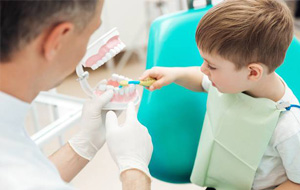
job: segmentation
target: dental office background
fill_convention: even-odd
[[[121,39],[126,45],[125,50],[113,59],[94,71],[88,69],[90,74],[89,79],[89,83],[94,87],[101,79],[107,79],[114,73],[121,74],[132,79],[137,79],[144,70],[146,65],[148,37],[150,26],[153,20],[160,16],[186,10],[188,9],[189,0],[106,0],[103,10],[102,17],[102,26],[91,36],[89,44],[114,27],[117,27]],[[76,124],[80,117],[82,104],[88,96],[82,90],[78,82],[76,73],[75,72],[58,87],[47,92],[42,92],[33,103],[31,110],[27,118],[27,130],[37,144],[46,155],[50,155],[68,140],[78,129]],[[78,175],[71,183],[79,189],[85,189],[89,190],[104,189],[117,190],[121,189],[117,166],[114,163],[105,145],[99,152],[95,158]],[[203,188],[190,184],[172,184],[160,181],[153,177],[152,189],[179,190],[187,189],[192,190],[202,190]],[[297,2],[300,7],[300,2],[294,0],[288,0],[287,3],[293,13],[297,10]],[[300,40],[300,17],[295,19],[295,35]],[[197,5],[201,7],[206,5],[206,0],[198,0]],[[217,4],[223,0],[213,0],[212,3]],[[142,95],[143,88],[138,86],[140,95]],[[124,120],[124,114],[121,114],[120,121]]]

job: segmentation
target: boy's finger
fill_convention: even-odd
[[[149,77],[150,71],[151,70],[146,70],[139,78],[139,80],[143,80]]]
[[[151,85],[149,89],[152,91],[153,90],[159,89],[163,87],[164,85],[164,80],[160,79],[162,80],[158,80]]]
[[[154,86],[150,86],[149,89],[151,91],[155,90]]]
[[[147,70],[146,70],[139,79],[139,80],[143,80],[147,78],[151,78],[158,79],[160,74],[162,74],[156,69],[152,69],[154,68]]]

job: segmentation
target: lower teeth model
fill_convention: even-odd
[[[95,88],[91,88],[87,80],[89,73],[83,70],[83,67],[89,67],[94,70],[101,66],[116,55],[122,51],[125,47],[124,43],[120,40],[118,31],[115,28],[110,31],[101,37],[89,46],[86,54],[76,68],[76,72],[79,78],[78,81],[79,81],[84,92],[90,97],[97,96],[101,96],[105,91],[109,90],[113,90],[114,94],[112,99],[102,110],[122,110],[126,109],[129,102],[132,102],[137,105],[140,99],[139,94],[134,84],[130,84],[122,88],[119,88],[120,82],[125,80],[129,81],[130,79],[123,76],[117,74],[113,74],[109,80],[104,79],[97,84]]]

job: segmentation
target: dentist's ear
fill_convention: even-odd
[[[63,43],[70,35],[74,30],[74,24],[73,24],[69,22],[63,22],[49,29],[42,46],[43,55],[48,61],[52,61],[61,47]]]
[[[252,63],[247,66],[248,72],[248,79],[252,81],[257,81],[261,79],[264,74],[264,68],[261,63]]]

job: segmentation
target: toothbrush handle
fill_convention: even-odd
[[[156,80],[157,79],[149,78],[141,81],[140,80],[140,85],[147,87],[150,87]]]

